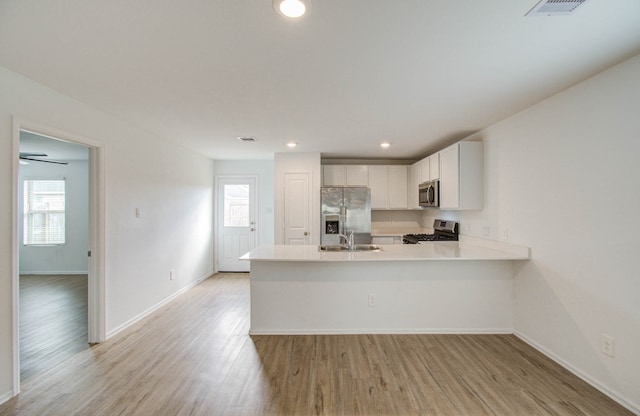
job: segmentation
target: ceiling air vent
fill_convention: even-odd
[[[581,5],[589,0],[542,0],[532,9],[525,16],[565,16],[570,15]]]
[[[247,136],[243,136],[241,137],[237,137],[237,139],[243,142],[251,143],[252,142],[256,142],[256,141],[255,137]]]

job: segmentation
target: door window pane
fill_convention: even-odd
[[[249,212],[249,184],[224,184],[224,227],[248,227],[250,223]]]

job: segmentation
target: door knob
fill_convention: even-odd
[[[308,236],[309,233],[305,231],[304,234],[304,236]]]

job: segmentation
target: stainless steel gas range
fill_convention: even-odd
[[[454,221],[447,221],[439,219],[435,219],[433,224],[434,234],[407,234],[403,236],[403,244],[419,244],[427,242],[440,241],[458,241],[459,233],[458,228],[458,223]]]

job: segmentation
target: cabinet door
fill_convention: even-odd
[[[429,180],[433,180],[440,179],[441,175],[440,159],[440,155],[441,154],[437,153],[428,157],[429,163]]]
[[[420,183],[422,183],[430,180],[430,161],[429,157],[427,157],[418,162],[420,164],[421,168]]]
[[[393,236],[379,236],[375,237],[372,237],[372,244],[385,245],[390,245],[395,244],[395,241]]]
[[[284,182],[284,230],[285,244],[290,245],[303,245],[310,244],[310,225],[311,221],[310,198],[310,172],[302,173],[284,173],[283,184]]]
[[[343,186],[346,184],[345,169],[345,165],[323,165],[323,186]]]
[[[364,165],[347,165],[346,168],[346,186],[369,186],[368,175],[368,166]]]
[[[408,207],[407,187],[408,171],[407,166],[388,166],[389,209],[407,209]]]
[[[419,207],[418,187],[421,182],[421,162],[417,162],[410,166],[410,171],[408,189],[407,188],[408,196],[408,203],[410,209],[418,209]]]
[[[369,166],[369,181],[371,193],[371,209],[387,209],[389,206],[388,185],[387,178],[387,166]]]
[[[459,144],[457,143],[439,152],[440,156],[439,165],[440,163],[440,209],[459,209],[459,193],[460,189],[459,176]]]

